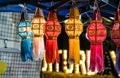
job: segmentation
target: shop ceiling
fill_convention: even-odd
[[[0,12],[21,12],[22,10],[22,4],[26,4],[27,9],[29,13],[34,13],[35,11],[36,6],[41,8],[42,10],[43,8],[44,14],[47,17],[49,11],[56,11],[59,19],[59,21],[63,21],[69,17],[69,9],[71,8],[78,7],[81,15],[81,19],[91,19],[93,12],[94,4],[94,0],[38,0],[40,1],[36,0],[0,0]],[[119,0],[97,0],[97,2],[99,6],[101,15],[102,15],[102,17],[110,20],[112,21],[115,19],[113,19],[116,12],[117,12],[117,8],[118,6]],[[75,2],[74,4],[72,3]]]

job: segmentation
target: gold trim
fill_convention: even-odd
[[[22,37],[22,39],[26,39],[31,37],[29,36],[26,36]]]

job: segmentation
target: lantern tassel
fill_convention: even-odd
[[[49,63],[54,63],[55,59],[56,61],[57,62],[59,63],[59,56],[58,51],[57,40],[51,40],[47,39],[46,42],[46,62]]]
[[[102,44],[99,44],[95,45],[97,44],[92,44],[90,50],[91,48],[90,61],[90,69],[91,71],[95,71],[96,68],[98,72],[100,72],[104,71],[104,63],[103,52],[103,48]]]
[[[117,47],[116,50],[116,68],[118,75],[120,72],[120,47]]]
[[[69,58],[68,62],[71,63],[75,63],[79,64],[80,56],[80,50],[79,39],[69,39]]]
[[[24,63],[27,59],[29,59],[33,61],[32,55],[31,42],[31,38],[26,38],[28,39],[22,39],[21,44],[21,58]]]
[[[44,42],[43,38],[39,37],[34,37],[33,40],[33,56],[36,61],[40,59],[41,61],[43,59],[44,53]]]

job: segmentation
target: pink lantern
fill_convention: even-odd
[[[114,23],[113,27],[111,31],[111,37],[113,41],[114,41],[117,46],[116,51],[116,69],[119,75],[120,73],[120,7],[119,5],[117,12],[118,11],[115,17]],[[120,5],[120,3],[118,4]]]
[[[103,53],[103,49],[102,42],[105,40],[106,36],[106,29],[103,23],[102,22],[101,16],[99,11],[98,10],[97,8],[94,12],[92,20],[90,24],[87,29],[87,32],[88,38],[91,43],[90,50],[91,50],[90,59],[90,69],[91,71],[95,71],[97,69],[98,72],[104,71],[104,62]]]

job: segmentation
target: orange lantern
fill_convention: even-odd
[[[118,11],[116,14],[113,27],[111,31],[111,37],[113,41],[114,41],[117,46],[116,51],[116,69],[119,75],[120,73],[120,2],[119,4],[117,12]]]
[[[74,62],[79,64],[80,56],[80,44],[79,46],[80,42],[79,41],[79,37],[83,30],[83,25],[79,18],[79,12],[78,8],[73,8],[71,9],[70,10],[70,15],[68,20],[65,25],[65,30],[67,34],[69,37],[69,58],[68,62],[70,63],[74,63]]]
[[[45,20],[43,14],[42,9],[38,8],[36,8],[36,11],[34,17],[31,22],[31,29],[33,33],[34,37],[33,38],[33,56],[35,60],[39,60],[39,57],[41,61],[42,60],[44,55],[44,39],[43,35],[44,37],[43,26],[45,24]]]
[[[102,24],[102,20],[99,10],[98,12],[98,8],[96,9],[95,10],[93,14],[93,17],[91,22],[87,29],[87,32],[88,38],[91,43],[90,50],[91,50],[90,59],[90,69],[91,71],[95,71],[97,69],[98,72],[104,71],[104,62],[103,53],[103,49],[102,42],[105,40],[106,36],[106,29],[103,23]]]
[[[54,60],[56,60],[56,62],[59,62],[59,60],[58,48],[57,43],[57,38],[61,31],[61,26],[59,22],[57,20],[57,16],[55,12],[49,12],[47,21],[46,22],[44,27],[44,31],[46,38],[46,62],[49,63],[54,63]]]

